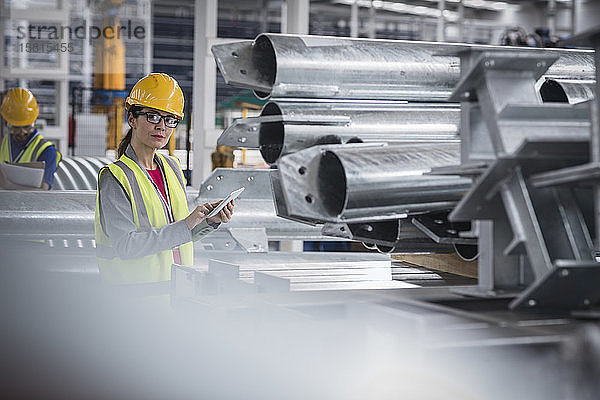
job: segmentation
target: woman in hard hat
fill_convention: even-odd
[[[170,280],[171,264],[193,265],[193,240],[199,239],[230,220],[233,212],[233,201],[215,216],[206,221],[205,217],[217,204],[206,203],[189,212],[185,191],[185,182],[181,168],[176,158],[159,154],[155,151],[166,145],[175,128],[183,117],[184,103],[183,94],[176,80],[166,74],[154,73],[141,78],[134,86],[126,100],[127,118],[130,128],[118,147],[118,160],[99,171],[95,218],[95,235],[99,267],[102,279],[112,283],[140,283],[165,281]]]
[[[45,161],[42,188],[35,188],[19,185],[10,181],[4,171],[0,167],[0,187],[5,189],[28,190],[47,190],[51,188],[54,178],[54,174],[61,159],[61,155],[52,143],[44,139],[34,126],[39,113],[39,108],[35,98],[29,90],[21,88],[16,88],[7,92],[0,107],[2,118],[6,121],[10,134],[4,137],[0,150],[0,163],[26,163],[36,161]]]

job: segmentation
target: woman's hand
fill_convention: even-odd
[[[210,211],[206,206],[207,202],[205,205],[198,206],[184,219],[189,229],[191,230],[197,225],[202,222]]]
[[[207,220],[208,222],[213,223],[225,223],[229,222],[232,216],[234,207],[234,200],[231,200],[219,213],[212,217]],[[211,211],[220,204],[222,200],[215,203],[205,203],[204,205],[209,211]]]

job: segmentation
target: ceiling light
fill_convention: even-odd
[[[394,1],[377,0],[372,2],[369,0],[359,0],[357,4],[362,7],[368,8],[373,7],[389,11],[401,13],[439,18],[440,14],[440,9],[422,6],[416,6]],[[450,10],[444,10],[443,13],[444,17],[449,21],[454,21],[458,20],[458,13]],[[354,4],[355,0],[336,0],[333,2],[340,4],[350,5]],[[437,4],[437,0],[426,0],[429,1],[435,1]]]
[[[512,4],[502,1],[478,0],[462,0],[463,4],[466,7],[491,10],[494,11],[502,11],[510,8],[519,10],[520,6],[516,4]],[[461,0],[445,0],[446,2],[455,4],[460,2]],[[438,3],[438,0],[423,0],[432,3]],[[571,0],[565,0],[570,2]]]

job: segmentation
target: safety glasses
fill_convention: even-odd
[[[180,119],[170,116],[163,116],[155,112],[135,112],[136,117],[140,115],[146,115],[147,122],[154,124],[159,124],[162,118],[163,119],[166,127],[173,128],[177,127],[177,126],[180,121]]]
[[[27,134],[31,134],[35,129],[35,125],[19,126],[13,126],[9,124],[7,124],[10,133],[15,134],[17,134],[23,131]]]

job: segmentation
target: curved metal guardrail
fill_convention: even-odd
[[[98,171],[104,166],[112,162],[107,158],[102,158],[82,156],[76,157],[67,157],[63,158],[56,171],[52,190],[96,190],[98,181]]]

